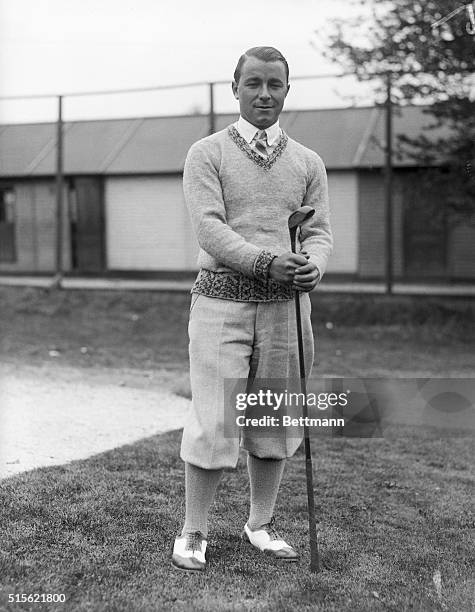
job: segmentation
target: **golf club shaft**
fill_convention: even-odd
[[[300,383],[303,396],[303,405],[302,414],[304,422],[303,430],[304,432],[304,442],[305,456],[308,511],[309,532],[310,544],[310,558],[311,556],[310,570],[315,573],[320,571],[320,564],[317,535],[315,509],[313,478],[313,469],[308,425],[306,424],[308,415],[306,383],[305,360],[303,348],[303,338],[301,321],[300,298],[300,292],[294,291],[295,303],[298,346],[299,362]],[[291,231],[291,244],[292,252],[296,252],[296,227],[295,231]]]
[[[306,382],[305,361],[303,349],[300,304],[300,295],[298,291],[295,291],[296,320],[297,326],[300,377],[301,390],[303,395],[303,401],[302,414],[304,422],[303,430],[304,434],[304,441],[306,472],[306,476],[308,507],[309,537],[310,539],[310,570],[317,573],[320,569],[316,522],[314,493],[313,476],[313,468],[308,425],[306,424],[308,415]]]

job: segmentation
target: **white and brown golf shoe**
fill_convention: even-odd
[[[172,557],[172,565],[177,568],[182,570],[197,571],[204,571],[206,564],[205,552],[206,554],[207,541],[201,532],[190,532],[176,538],[174,545]]]
[[[242,535],[243,539],[248,539],[253,546],[266,553],[278,559],[289,561],[297,561],[299,557],[298,553],[288,544],[281,537],[274,528],[274,518],[272,518],[270,523],[266,524],[255,530],[251,530],[246,523],[244,530]]]

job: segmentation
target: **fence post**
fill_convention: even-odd
[[[63,272],[63,260],[62,256],[63,238],[63,149],[63,130],[62,107],[62,100],[63,96],[59,95],[58,98],[57,137],[56,148],[56,272],[55,283],[57,287],[60,287],[61,280]]]
[[[392,294],[393,286],[393,256],[392,235],[393,225],[392,194],[392,173],[393,169],[392,150],[392,110],[391,73],[387,71],[386,78],[386,82],[387,96],[386,94],[385,133],[386,144],[385,151],[385,244],[386,246],[385,261],[386,266],[385,275],[386,294]]]
[[[210,81],[209,86],[209,136],[215,132],[215,120],[214,97],[214,83]]]

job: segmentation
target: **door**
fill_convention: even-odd
[[[445,277],[447,273],[447,230],[444,195],[439,184],[430,181],[430,170],[426,173],[410,175],[405,178],[403,191],[404,211],[404,251],[405,273],[408,277],[426,278]]]
[[[75,271],[87,273],[101,272],[105,270],[104,223],[103,183],[101,177],[79,177],[73,179],[69,195],[71,229],[72,267]]]

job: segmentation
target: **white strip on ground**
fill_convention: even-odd
[[[67,369],[58,376],[58,372],[13,371],[10,367],[6,372],[2,369],[0,379],[0,479],[39,467],[62,464],[78,459],[83,459],[95,454],[154,435],[182,427],[190,401],[166,391],[155,388],[140,388],[111,383],[92,375],[89,383],[87,374],[77,375]]]

